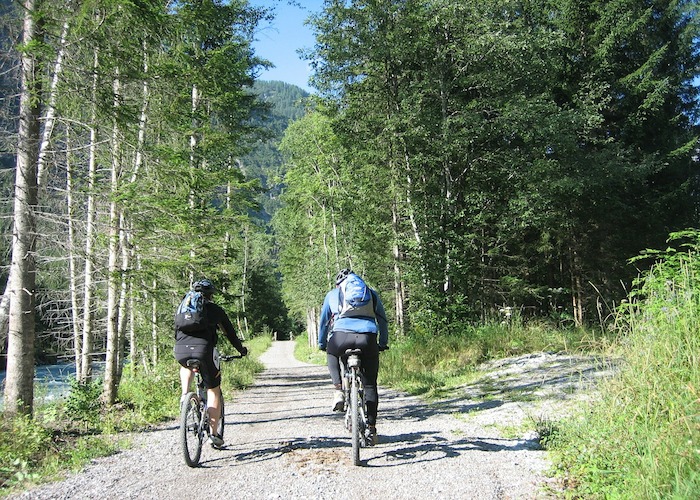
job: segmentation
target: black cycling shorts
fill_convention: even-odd
[[[174,347],[174,354],[177,361],[182,367],[187,367],[186,363],[188,359],[196,359],[200,360],[200,371],[203,381],[207,388],[213,389],[221,385],[221,377],[219,355],[214,346],[204,344],[183,342],[181,343],[176,343]]]
[[[361,349],[363,356],[369,358],[378,357],[379,353],[377,341],[377,335],[373,333],[362,333],[343,331],[334,331],[328,342],[327,349],[327,353],[331,354],[335,356],[342,357],[347,349]]]

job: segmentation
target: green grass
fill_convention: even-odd
[[[427,397],[443,397],[448,395],[456,388],[474,380],[479,374],[474,370],[483,361],[542,351],[576,351],[596,349],[605,349],[609,342],[606,337],[587,329],[557,329],[543,322],[504,324],[496,323],[477,326],[465,325],[459,330],[454,329],[451,335],[443,336],[415,333],[392,343],[390,350],[381,355],[380,383],[413,394],[421,394]]]
[[[591,407],[584,417],[565,422],[551,443],[556,453],[557,470],[569,488],[572,497],[591,498],[659,499],[674,498],[681,499],[700,498],[700,362],[700,263],[697,240],[687,252],[667,251],[657,256],[660,260],[644,278],[633,295],[633,305],[620,315],[627,323],[627,334],[619,347],[626,364],[619,376],[603,387],[603,399]]]
[[[37,408],[33,418],[0,416],[0,496],[5,496],[34,484],[59,478],[67,472],[79,469],[94,458],[111,454],[130,445],[117,433],[144,429],[176,418],[179,412],[180,386],[177,363],[168,352],[157,366],[134,374],[126,368],[120,385],[117,402],[107,410],[99,404],[100,381],[83,386],[73,382],[71,394],[66,400]],[[241,390],[253,382],[255,374],[263,370],[263,366],[257,359],[271,344],[270,336],[260,336],[245,342],[251,353],[248,357],[224,364],[222,371],[222,386],[226,399],[230,400],[236,390]]]
[[[313,364],[326,364],[326,356],[325,352],[319,350],[316,345],[310,346],[307,337],[303,336],[300,336],[295,339],[295,358],[301,361]]]

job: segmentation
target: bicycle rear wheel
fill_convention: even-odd
[[[198,465],[202,450],[203,432],[200,426],[202,418],[198,396],[193,392],[188,393],[184,402],[182,403],[180,421],[180,437],[184,459],[187,465],[194,468]]]
[[[351,389],[350,393],[351,395],[350,409],[351,413],[351,426],[352,456],[354,465],[360,465],[360,457],[361,435],[359,409],[359,391],[358,384],[357,369],[353,367],[353,373]]]

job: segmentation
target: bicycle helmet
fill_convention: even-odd
[[[348,275],[352,273],[351,269],[345,268],[347,269],[343,269],[337,273],[335,280],[335,282],[336,286],[340,284]]]
[[[193,284],[193,290],[198,292],[202,292],[208,296],[213,294],[216,290],[214,284],[208,279],[201,279]]]

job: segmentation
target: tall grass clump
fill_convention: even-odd
[[[584,418],[566,423],[554,447],[558,457],[557,466],[565,476],[574,496],[588,498],[700,498],[700,233],[695,230],[672,234],[670,241],[678,244],[679,248],[644,253],[643,258],[654,257],[656,262],[637,283],[626,308],[620,313],[626,321],[628,330],[620,348],[626,363],[618,376],[603,387],[602,398]]]

